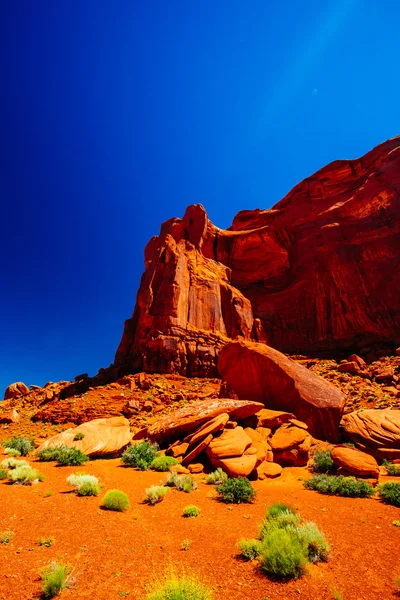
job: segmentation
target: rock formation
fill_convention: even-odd
[[[163,224],[159,235],[152,238],[145,249],[145,269],[132,318],[128,320],[115,359],[115,368],[121,372],[174,372],[190,376],[216,376],[217,355],[226,342],[240,336],[246,340],[264,342],[284,352],[312,355],[346,355],[350,350],[363,352],[375,346],[395,347],[400,345],[399,281],[397,277],[399,261],[400,138],[394,138],[377,147],[358,160],[343,160],[333,162],[299,184],[282,200],[271,209],[239,212],[229,230],[220,230],[211,223],[201,205],[190,206],[182,219],[174,218]]]
[[[357,445],[357,447],[378,458],[395,459],[400,459],[400,410],[387,410],[367,410],[349,413],[342,418],[341,424],[348,438]]]
[[[17,398],[21,396],[30,392],[29,388],[22,382],[15,382],[17,383],[10,384],[6,389],[4,395],[4,400],[12,399]]]

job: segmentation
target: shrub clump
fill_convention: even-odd
[[[2,445],[6,448],[17,450],[21,456],[27,456],[34,448],[34,438],[29,439],[25,437],[21,436],[15,436],[8,440],[5,440]]]
[[[304,482],[304,487],[308,489],[315,490],[323,494],[329,494],[347,497],[367,497],[372,496],[375,492],[373,487],[365,481],[360,481],[353,477],[335,476],[331,476],[324,474],[313,475],[312,478]]]
[[[179,462],[176,458],[169,456],[157,456],[151,463],[150,468],[156,471],[164,472],[169,470],[171,466],[178,464],[179,464]]]
[[[5,545],[7,545],[12,539],[14,535],[14,533],[10,531],[5,531],[0,533],[0,542]]]
[[[20,457],[21,455],[20,451],[16,449],[12,448],[5,448],[4,453],[5,454],[11,457]]]
[[[400,483],[390,481],[382,484],[378,486],[378,492],[382,499],[385,503],[400,507]]]
[[[168,487],[154,485],[144,491],[146,495],[144,501],[145,502],[154,505],[157,503],[161,502],[169,491]]]
[[[242,538],[237,545],[241,555],[243,559],[248,560],[254,560],[258,558],[261,552],[262,548],[262,544],[260,540],[254,539],[246,539]]]
[[[54,544],[55,540],[54,537],[44,538],[45,537],[40,537],[37,542],[39,546],[50,547]]]
[[[8,473],[6,469],[1,468],[0,471],[0,480],[3,480],[7,478],[8,477]]]
[[[179,574],[171,567],[163,576],[154,579],[148,586],[148,591],[145,600],[213,600],[213,595],[211,591],[193,575],[186,573]]]
[[[113,489],[108,491],[103,498],[101,506],[106,510],[110,510],[122,512],[130,508],[129,500],[127,494],[117,489]]]
[[[214,472],[210,473],[207,479],[207,484],[220,484],[224,482],[228,477],[228,475],[224,472],[222,468],[217,468]]]
[[[58,595],[61,591],[67,587],[67,577],[70,570],[70,566],[66,564],[53,562],[53,563],[41,571],[41,576],[43,583],[42,589],[44,599],[50,599]]]
[[[318,528],[314,522],[307,522],[299,526],[298,533],[300,541],[305,545],[307,550],[308,560],[313,563],[321,561],[327,562],[330,551],[330,547],[323,533]]]
[[[72,486],[76,488],[76,491],[79,496],[97,496],[99,493],[101,488],[98,481],[97,477],[92,475],[84,474],[71,474],[67,479],[67,483]]]
[[[148,470],[155,458],[159,456],[158,451],[158,444],[153,444],[149,441],[145,440],[129,448],[122,454],[121,458],[124,464],[130,467],[134,467],[143,470]]]
[[[313,457],[313,462],[311,466],[311,471],[318,473],[326,473],[330,471],[336,471],[336,467],[332,459],[330,450],[320,450],[316,451]]]
[[[382,464],[386,469],[388,473],[388,475],[393,476],[399,476],[400,478],[400,465],[391,463],[390,461],[384,460]]]
[[[8,458],[3,460],[1,464],[1,467],[5,469],[14,469],[20,467],[28,467],[30,466],[28,462],[24,460],[18,460],[18,459],[14,457],[10,457]]]
[[[77,432],[79,433],[76,433],[73,439],[73,441],[79,441],[83,439],[84,439],[84,434],[81,432]]]
[[[193,505],[187,505],[183,510],[183,516],[188,518],[192,518],[196,517],[200,514],[201,510],[197,506]]]
[[[11,470],[8,476],[11,483],[15,483],[25,485],[30,485],[35,482],[44,480],[44,475],[32,468],[28,465],[29,466],[21,466]]]
[[[197,489],[197,484],[191,476],[187,475],[180,475],[175,472],[168,474],[167,479],[164,485],[171,487],[176,487],[178,491],[183,491],[187,493],[191,492],[193,490]]]
[[[293,533],[284,529],[275,528],[270,530],[268,534],[262,541],[262,549],[260,557],[262,569],[269,575],[281,579],[290,579],[300,577],[303,573],[308,562],[304,546],[299,539],[297,535],[293,535]]]
[[[80,449],[63,445],[59,445],[53,447],[45,448],[37,454],[40,461],[57,461],[62,466],[79,466],[90,459],[89,457],[83,453]]]
[[[239,504],[240,503],[250,503],[255,497],[256,493],[249,480],[245,477],[231,478],[228,477],[225,481],[217,485],[216,490],[220,495],[223,502]]]

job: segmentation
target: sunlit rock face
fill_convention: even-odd
[[[228,341],[240,337],[247,341],[265,342],[282,352],[312,355],[332,355],[354,351],[362,352],[377,346],[400,346],[399,278],[400,238],[400,138],[394,138],[380,145],[360,159],[335,161],[299,184],[282,200],[271,209],[239,212],[228,231],[219,229],[211,223],[202,205],[190,205],[182,219],[171,219],[162,225],[160,235],[152,238],[145,249],[145,267],[133,316],[128,320],[115,359],[115,364],[124,371],[174,372],[190,376],[216,376],[218,353]]]

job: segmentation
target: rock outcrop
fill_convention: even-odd
[[[344,394],[337,388],[325,380],[313,374],[306,368],[264,344],[247,342],[240,340],[226,345],[220,354],[218,366],[222,376],[239,397],[262,401],[269,408],[291,411],[308,426],[311,435],[319,439],[325,439],[335,443],[339,438],[339,424],[343,411],[345,400]]]
[[[342,445],[337,445],[331,451],[331,457],[335,465],[348,474],[354,475],[358,477],[371,478],[379,479],[379,469],[378,464],[374,458],[370,455],[357,449]]]
[[[335,161],[294,187],[287,196],[271,209],[239,212],[228,231],[219,229],[211,223],[201,205],[190,206],[182,219],[173,218],[162,225],[160,235],[152,238],[145,249],[145,269],[132,318],[128,319],[115,359],[115,372],[173,372],[191,376],[216,376],[218,353],[227,342],[239,336],[246,340],[264,342],[284,352],[311,355],[344,355],[376,346],[396,347],[400,345],[400,312],[398,308],[400,285],[398,277],[400,220],[400,138],[393,138],[375,148],[360,159]]]
[[[378,458],[396,459],[400,459],[400,410],[393,410],[389,409],[381,410],[373,409],[349,413],[342,418],[341,424],[348,438],[357,445],[357,447]]]
[[[30,392],[30,389],[22,382],[16,382],[14,383],[9,385],[6,389],[4,395],[4,400],[13,399],[28,393]]]

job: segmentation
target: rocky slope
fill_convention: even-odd
[[[176,373],[188,376],[216,377],[218,353],[227,342],[240,336],[246,340],[264,342],[286,353],[336,357],[354,351],[365,354],[378,348],[392,348],[400,345],[399,281],[397,276],[400,254],[400,137],[383,143],[358,160],[335,161],[299,184],[271,210],[240,211],[229,230],[220,230],[211,223],[201,205],[190,206],[182,219],[171,219],[162,225],[160,235],[152,238],[145,249],[145,268],[132,318],[126,321],[123,336],[115,358],[115,365],[119,374],[138,371]]]

